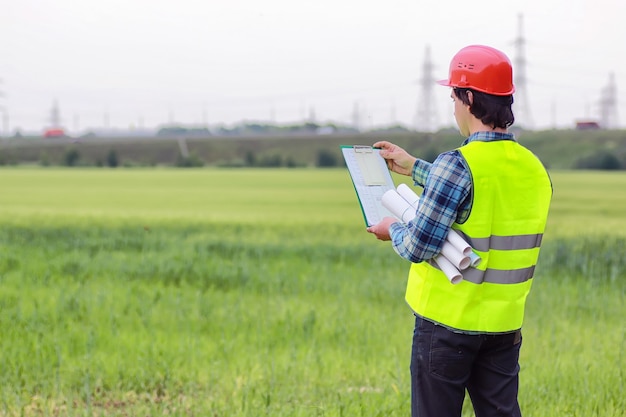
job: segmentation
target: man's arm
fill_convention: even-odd
[[[456,221],[463,204],[471,192],[471,177],[457,151],[441,154],[431,166],[423,165],[429,169],[419,169],[420,160],[416,161],[413,178],[416,182],[424,181],[424,190],[421,196],[415,218],[407,224],[396,222],[389,225],[389,233],[395,251],[402,257],[415,263],[430,259],[439,254],[452,224]]]
[[[432,166],[432,164],[428,162],[421,159],[417,159],[414,164],[411,176],[415,184],[421,186],[419,187],[424,187]]]

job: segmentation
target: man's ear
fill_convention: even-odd
[[[470,108],[473,104],[473,92],[470,90],[468,90],[467,93],[467,97],[469,104]]]

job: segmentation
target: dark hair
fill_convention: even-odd
[[[454,94],[465,104],[470,106],[470,112],[484,124],[496,128],[507,128],[511,126],[515,120],[512,109],[512,105],[514,101],[513,95],[499,96],[488,94],[471,89],[463,88],[453,88]],[[472,91],[473,97],[473,103],[470,104],[468,97],[468,91]]]

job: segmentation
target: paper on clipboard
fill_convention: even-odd
[[[394,183],[385,161],[380,155],[380,149],[364,146],[355,145],[353,146],[341,146],[342,152],[355,189],[357,196],[367,227],[378,224],[385,217],[394,215],[382,205],[382,197],[385,192],[391,189],[395,189]]]

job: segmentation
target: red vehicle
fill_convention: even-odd
[[[600,126],[598,122],[591,120],[584,120],[580,121],[576,121],[576,129],[579,130],[596,130],[600,129]]]
[[[44,136],[46,138],[50,138],[65,137],[67,136],[65,132],[62,128],[50,128],[46,130],[45,129]]]

